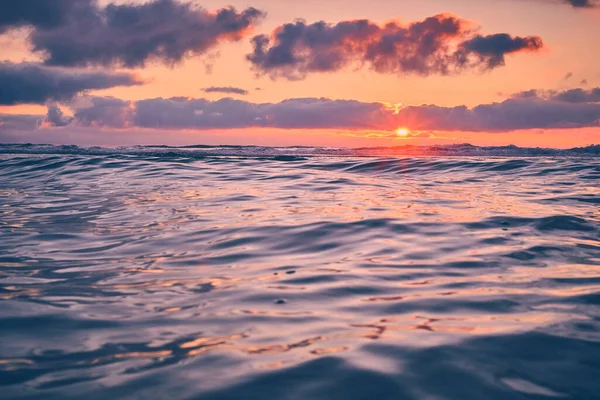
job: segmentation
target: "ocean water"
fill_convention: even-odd
[[[453,147],[423,149],[421,158],[416,149],[344,149],[221,147],[143,147],[111,149],[66,146],[2,145],[0,153],[0,399],[366,399],[600,399],[600,160],[598,148],[552,151],[540,149]]]

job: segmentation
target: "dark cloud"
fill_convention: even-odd
[[[213,101],[202,99],[174,98],[166,99],[160,98],[129,102],[111,98],[85,98],[72,105],[74,116],[73,123],[82,126],[124,128],[147,128],[169,130],[195,130],[264,127],[287,129],[395,130],[399,126],[405,126],[415,131],[466,131],[497,132],[526,129],[544,129],[600,126],[600,103],[581,103],[542,99],[534,96],[529,97],[512,98],[500,103],[485,104],[473,108],[461,107],[442,107],[434,105],[411,106],[403,108],[381,103],[366,103],[349,100],[336,100],[312,98],[289,99],[278,103],[252,103],[229,98]]]
[[[576,88],[557,93],[552,98],[555,100],[567,102],[578,103],[600,103],[600,88],[594,88],[589,90],[585,90],[580,88]]]
[[[248,91],[244,89],[228,86],[226,87],[211,87],[205,88],[204,87],[203,92],[208,93],[219,93],[232,94],[247,95]]]
[[[196,6],[191,2],[179,2],[175,0],[154,0],[139,4],[109,4],[104,8],[95,0],[7,0],[0,3],[0,30],[23,25],[30,25],[33,29],[29,37],[34,51],[44,54],[46,65],[63,66],[104,66],[143,67],[147,62],[154,60],[170,65],[180,61],[185,57],[203,54],[222,41],[237,41],[244,37],[252,26],[265,14],[251,7],[240,12],[232,7],[211,12]]]
[[[54,126],[58,127],[67,126],[72,122],[73,118],[71,117],[66,117],[63,112],[55,102],[51,102],[47,105],[47,109],[48,109],[46,118],[44,121],[44,123],[50,126]]]
[[[67,21],[67,17],[73,10],[77,2],[89,5],[91,2],[84,0],[5,0],[0,3],[0,33],[12,28],[17,28],[22,26],[29,25],[45,29],[50,29],[58,27]]]
[[[578,103],[600,103],[600,88],[594,88],[587,90],[580,88],[571,89],[562,91],[542,90],[538,90],[534,89],[526,91],[520,92],[512,96],[512,98],[532,98],[557,102]]]
[[[535,98],[539,97],[539,93],[541,93],[536,89],[532,89],[530,90],[524,91],[516,93],[511,96],[513,98],[522,99]]]
[[[344,21],[334,24],[319,22],[310,25],[303,21],[283,25],[275,29],[271,36],[259,35],[252,39],[254,51],[246,57],[259,73],[269,74],[273,77],[284,77],[290,79],[303,79],[310,72],[331,72],[340,70],[350,65],[366,65],[380,73],[413,74],[427,75],[456,73],[466,69],[489,69],[504,65],[504,55],[522,51],[537,51],[543,46],[541,38],[536,36],[524,37],[513,37],[507,34],[483,36],[475,34],[470,23],[449,14],[441,14],[405,26],[395,22],[379,25],[367,20]]]
[[[16,64],[8,62],[0,62],[0,105],[31,104],[43,104],[50,100],[66,100],[83,91],[95,89],[105,89],[120,86],[128,86],[137,85],[142,83],[135,75],[127,73],[119,73],[96,71],[74,70],[65,70],[61,68],[53,68],[34,63],[22,63]]]
[[[573,78],[573,74],[572,72],[568,72],[564,77],[563,79],[565,80],[569,80],[572,76]]]
[[[572,7],[579,8],[588,8],[597,7],[599,3],[595,0],[560,0],[564,3],[571,5]]]
[[[466,60],[470,54],[478,59],[478,64],[484,65],[486,68],[491,69],[505,65],[505,55],[518,52],[527,51],[537,51],[543,47],[543,43],[541,38],[537,36],[521,37],[514,37],[504,34],[487,35],[487,36],[478,35],[473,38],[462,43],[457,53],[461,59],[463,54],[467,55]]]

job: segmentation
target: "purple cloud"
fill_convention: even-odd
[[[78,124],[83,126],[127,128],[134,125],[135,111],[132,103],[112,97],[83,97],[71,104],[74,116],[73,121]]]
[[[597,7],[599,3],[595,0],[562,0],[562,2],[570,5],[575,8],[590,8]]]
[[[68,15],[72,12],[78,2],[89,6],[90,2],[85,0],[18,0],[14,1],[4,1],[0,3],[0,33],[10,29],[28,25],[45,29],[49,29],[56,28],[65,23]]]
[[[47,106],[47,115],[44,122],[47,125],[59,127],[68,126],[73,121],[73,117],[66,117],[63,112],[55,102],[50,102]]]
[[[0,62],[0,105],[31,104],[43,104],[50,100],[67,100],[77,94],[88,90],[99,89],[105,89],[120,86],[131,86],[144,83],[133,74],[125,73],[83,70],[67,70],[60,68],[49,67],[35,63],[20,63]]]
[[[254,51],[246,57],[260,74],[269,74],[272,78],[282,77],[293,80],[305,78],[309,73],[338,71],[352,65],[365,65],[380,73],[431,75],[457,73],[467,69],[491,69],[504,65],[506,54],[527,51],[536,51],[543,47],[542,39],[536,36],[515,37],[505,34],[484,36],[475,34],[469,22],[449,14],[441,14],[407,25],[401,25],[394,21],[381,26],[368,20],[343,21],[336,24],[321,22],[311,24],[301,21],[280,26],[270,35],[257,35],[252,39]]]
[[[513,37],[507,34],[497,34],[485,36],[478,35],[471,39],[461,43],[457,52],[459,59],[464,59],[467,63],[470,55],[476,57],[475,65],[482,65],[488,69],[493,69],[497,67],[505,65],[505,55],[518,52],[529,51],[537,51],[543,47],[543,43],[540,37],[535,36],[523,37]]]
[[[441,107],[433,105],[414,106],[405,108],[399,113],[400,121],[413,129],[422,130],[453,131],[484,131],[497,132],[532,129],[580,128],[600,125],[600,104],[590,104],[584,103],[578,104],[532,98],[517,98],[498,103],[480,105],[471,109],[463,106],[455,107]]]
[[[600,88],[598,87],[587,90],[580,88],[576,88],[562,91],[542,90],[538,90],[534,89],[517,93],[512,96],[512,98],[532,98],[558,102],[579,103],[600,103]]]
[[[231,94],[246,95],[250,92],[247,90],[240,88],[228,86],[226,87],[209,87],[202,89],[203,92],[208,93],[220,93]]]
[[[193,2],[179,2],[175,0],[153,0],[139,4],[109,4],[104,7],[95,0],[19,0],[2,2],[0,6],[0,32],[9,28],[27,25],[33,27],[29,37],[34,51],[42,54],[47,65],[60,66],[120,66],[129,68],[144,67],[150,60],[169,65],[179,62],[186,57],[204,54],[220,42],[241,40],[265,13],[251,7],[240,12],[232,7],[211,12],[195,6]]]
[[[367,103],[351,100],[333,100],[322,98],[299,98],[286,100],[278,103],[253,103],[229,98],[213,101],[202,99],[174,98],[166,99],[160,98],[129,102],[111,98],[91,97],[80,100],[71,105],[74,115],[72,123],[82,126],[124,128],[134,127],[173,130],[189,129],[194,130],[265,127],[286,129],[394,130],[399,126],[405,126],[415,131],[482,131],[497,132],[528,129],[574,128],[600,126],[600,104],[541,99],[536,97],[512,98],[500,103],[484,104],[470,109],[464,106],[444,107],[433,105],[412,106],[400,108],[380,103]]]

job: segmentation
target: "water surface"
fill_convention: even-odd
[[[160,152],[63,149],[56,151],[23,148],[0,155],[0,388],[6,399],[374,399],[599,399],[600,391],[600,159],[596,157],[368,157],[311,155],[301,149],[251,156],[248,149],[187,154],[183,149],[164,149]]]

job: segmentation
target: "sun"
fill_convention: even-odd
[[[406,128],[399,128],[396,130],[396,134],[399,136],[406,137],[410,134],[410,130]]]

